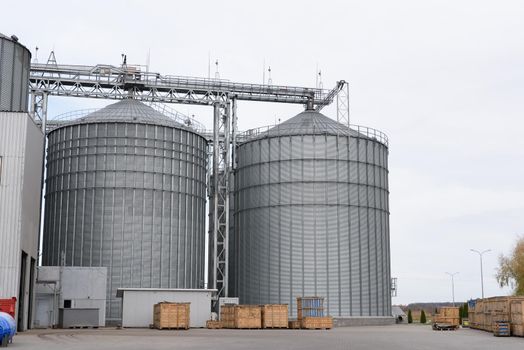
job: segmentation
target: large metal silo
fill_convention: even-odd
[[[243,142],[237,147],[237,170],[235,174],[235,245],[232,251],[237,260],[235,286],[241,302],[250,304],[289,303],[291,316],[296,317],[296,296],[324,296],[327,301],[327,314],[340,318],[363,317],[391,317],[389,225],[388,190],[388,144],[385,135],[375,130],[366,128],[351,129],[317,112],[307,110],[271,129],[250,131],[241,135]]]
[[[19,112],[27,112],[28,108],[29,84],[29,77],[31,54],[27,48],[19,43],[16,36],[8,37],[0,33],[0,111]]]
[[[126,99],[51,131],[48,137],[48,147],[43,254],[43,265],[90,266],[108,267],[107,321],[120,320],[120,300],[116,298],[116,289],[120,287],[155,288],[204,288],[206,173],[206,140],[199,134],[135,100]]]

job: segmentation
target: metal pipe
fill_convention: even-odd
[[[482,258],[483,254],[491,251],[491,249],[488,249],[481,252],[477,250],[473,249],[470,249],[470,251],[474,252],[478,254],[479,254],[480,260],[480,264],[481,282],[481,286],[482,298],[484,298],[484,292],[483,275],[483,262]]]
[[[212,212],[213,218],[213,228],[212,232],[213,236],[213,250],[214,254],[213,259],[213,275],[212,288],[217,290],[217,266],[218,262],[217,252],[218,214],[217,210],[218,204],[218,187],[219,181],[218,176],[219,168],[219,137],[220,115],[220,103],[216,102],[214,105],[214,117],[213,140],[213,191],[212,195],[213,201],[213,208]]]
[[[453,306],[455,306],[455,300],[454,283],[454,276],[460,272],[449,273],[447,272],[445,273],[451,276],[452,286],[452,294]]]

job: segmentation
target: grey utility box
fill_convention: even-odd
[[[84,327],[89,327],[98,328],[99,324],[99,314],[100,310],[96,308],[59,308],[59,328]]]

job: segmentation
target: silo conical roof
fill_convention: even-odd
[[[273,137],[277,136],[298,135],[318,134],[341,135],[347,135],[351,132],[351,136],[363,136],[353,130],[350,131],[348,127],[326,116],[319,112],[312,110],[306,110],[261,134],[260,136],[266,136]]]
[[[187,128],[186,126],[179,123],[139,101],[132,99],[125,99],[107,106],[101,109],[91,113],[86,116],[75,121],[75,123],[88,123],[111,122],[119,122],[138,123],[160,125]]]

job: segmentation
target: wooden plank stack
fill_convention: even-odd
[[[328,316],[324,316],[324,297],[297,297],[297,312],[298,320],[302,329],[331,329],[333,326],[333,321],[332,317]]]
[[[154,305],[153,324],[154,328],[159,329],[189,329],[190,323],[190,303],[178,303],[162,302]]]
[[[448,324],[454,326],[459,326],[460,322],[459,311],[459,307],[441,307],[438,314],[436,316],[435,314],[434,323],[443,324]]]
[[[261,306],[262,328],[288,328],[288,304],[267,304]]]

